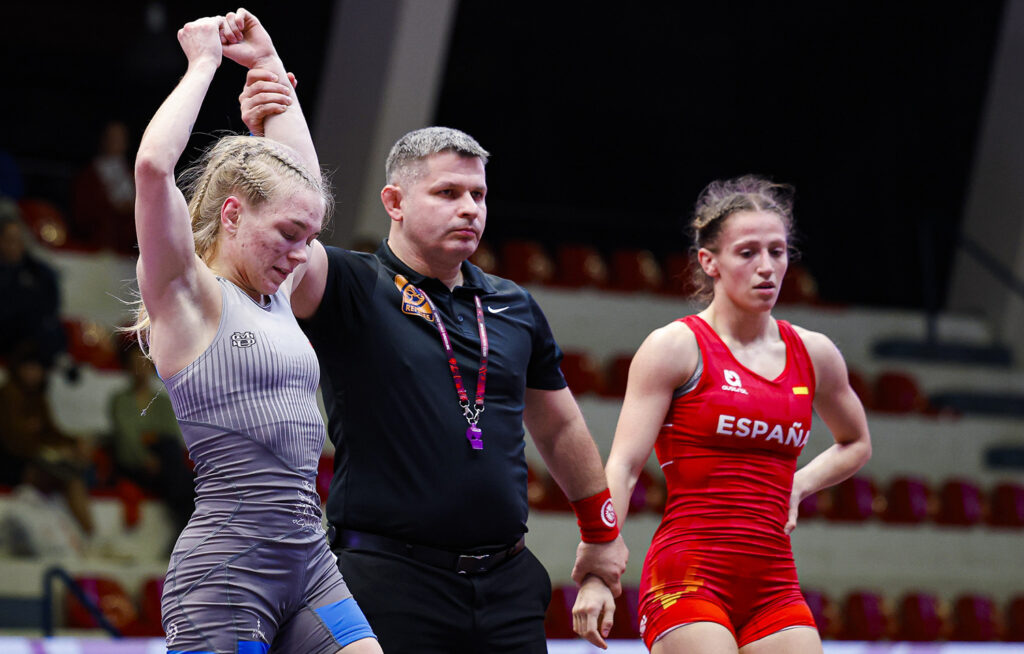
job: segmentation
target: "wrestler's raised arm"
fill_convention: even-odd
[[[240,97],[242,117],[251,133],[264,136],[291,147],[299,153],[311,174],[320,175],[319,164],[308,125],[294,90],[294,78],[286,70],[267,32],[256,17],[244,8],[225,16],[227,44],[224,49],[225,56],[248,68],[246,85]],[[314,239],[310,247],[307,264],[294,273],[291,282],[291,308],[298,318],[310,318],[319,306],[326,286],[327,270],[327,256],[322,244]]]
[[[208,328],[219,314],[219,298],[214,277],[196,255],[190,217],[184,196],[175,184],[175,166],[185,147],[211,81],[222,60],[223,18],[213,17],[190,22],[178,31],[178,39],[188,60],[188,69],[178,85],[158,109],[143,135],[135,164],[136,196],[135,220],[140,252],[137,268],[140,292],[150,321],[150,345],[154,360],[163,376],[176,371],[178,360],[191,360],[194,349],[206,339]],[[178,327],[161,331],[161,323],[167,315]]]
[[[269,34],[254,14],[242,8],[225,16],[225,37],[224,56],[250,69],[245,89],[241,97],[243,116],[252,134],[261,134],[292,147],[302,156],[303,162],[311,173],[316,174],[320,172],[318,159],[307,123],[285,67],[273,44]],[[254,106],[266,103],[266,98],[253,98],[253,95],[269,91],[285,97],[278,98],[282,104],[287,105],[288,111],[250,115],[246,110],[248,101]]]

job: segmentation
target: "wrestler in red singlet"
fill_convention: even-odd
[[[801,339],[786,321],[776,321],[787,351],[784,371],[774,380],[765,379],[739,363],[722,340],[702,318],[691,316],[681,319],[695,334],[702,363],[691,382],[696,386],[675,396],[654,447],[667,481],[668,499],[663,518],[645,560],[641,585],[640,628],[647,646],[671,628],[697,621],[717,622],[731,630],[740,646],[790,626],[816,624],[800,593],[788,535],[784,534],[796,461],[810,433],[815,384],[814,368]]]
[[[612,498],[623,522],[628,514],[629,499],[653,449],[658,455],[670,492],[665,515],[649,549],[642,574],[640,628],[646,644],[655,654],[821,654],[823,647],[812,616],[800,592],[788,536],[797,525],[799,503],[807,497],[852,476],[871,456],[870,434],[863,406],[850,386],[847,368],[838,348],[823,334],[794,326],[771,317],[788,265],[792,226],[792,187],[751,175],[709,183],[696,201],[693,221],[697,298],[708,302],[702,312],[654,330],[638,348],[631,364],[624,401],[606,468]],[[615,619],[612,592],[598,579],[584,577],[573,609],[574,631],[601,647]],[[795,464],[810,431],[813,406],[835,442],[797,470]]]

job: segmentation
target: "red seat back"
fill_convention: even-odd
[[[1024,526],[1024,486],[1011,482],[1004,482],[996,485],[992,490],[990,496],[990,502],[991,508],[989,522],[994,526],[1015,528]]]
[[[863,521],[871,518],[875,515],[877,493],[874,482],[865,476],[854,476],[831,488],[831,500],[827,515],[830,520],[839,521]]]
[[[924,522],[934,515],[937,507],[930,488],[926,480],[916,477],[898,477],[891,481],[886,493],[886,505],[882,517],[884,521],[896,524],[916,524]]]
[[[978,594],[966,594],[957,597],[954,603],[953,615],[952,640],[957,641],[989,641],[999,639],[999,622],[998,611],[995,603],[991,597]]]
[[[512,240],[504,243],[501,249],[501,256],[502,268],[506,276],[515,282],[523,284],[534,283],[548,283],[554,278],[554,264],[549,256],[540,244],[532,241]]]
[[[584,245],[561,245],[557,251],[557,274],[552,281],[557,284],[572,287],[585,287],[590,286],[602,288],[607,287],[609,283],[609,273],[607,264],[596,248]]]
[[[887,605],[879,594],[868,591],[856,591],[845,597],[843,605],[843,619],[838,638],[845,640],[856,640],[875,641],[885,639],[889,633],[891,617],[891,613]]]
[[[935,521],[940,524],[955,526],[973,526],[982,522],[984,515],[984,499],[981,489],[975,484],[969,481],[961,479],[953,479],[944,483],[939,493],[939,506]]]
[[[611,285],[614,289],[624,291],[647,291],[652,292],[660,290],[664,284],[664,277],[661,268],[653,254],[647,250],[618,250],[613,253],[611,260],[612,264]]]
[[[906,594],[900,602],[896,639],[914,642],[928,642],[944,639],[947,635],[947,617],[948,613],[934,594],[920,592]]]
[[[579,590],[574,586],[558,586],[553,588],[551,600],[546,613],[544,625],[547,639],[571,639],[576,637],[573,627],[572,609]]]
[[[872,395],[873,394],[874,410],[891,413],[907,413],[924,411],[927,407],[927,402],[916,381],[910,374],[893,371],[888,371],[879,375],[875,382]]]
[[[134,602],[119,583],[106,577],[77,577],[75,580],[89,599],[94,603],[113,626],[123,631],[132,628],[138,617],[138,612]],[[97,628],[98,624],[85,607],[70,591],[66,596],[66,622],[68,627],[88,629]]]

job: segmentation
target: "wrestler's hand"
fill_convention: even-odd
[[[604,639],[607,638],[613,625],[615,606],[614,599],[611,592],[601,579],[592,575],[588,575],[579,590],[572,610],[573,616],[573,628],[576,634],[602,649],[607,649],[607,645]]]
[[[277,53],[269,34],[254,15],[243,8],[239,8],[236,12],[229,12],[224,18],[224,32],[223,36],[224,50],[224,56],[248,68],[259,67],[270,59],[277,57]]]
[[[572,573],[572,578],[577,584],[581,584],[588,575],[594,575],[601,578],[615,597],[621,594],[621,585],[620,578],[625,570],[628,559],[628,550],[620,534],[614,540],[607,543],[589,543],[581,542],[578,547],[576,560]]]
[[[245,87],[239,97],[242,119],[253,135],[262,136],[264,123],[268,116],[285,112],[292,102],[293,91],[296,81],[293,74],[288,73],[288,83],[280,83],[277,75],[265,69],[253,68],[247,72]]]
[[[784,533],[789,536],[796,527],[797,523],[799,510],[799,506],[804,497],[804,494],[795,483],[790,497],[788,517],[784,527]]]
[[[219,66],[222,59],[222,30],[223,20],[218,17],[208,17],[192,21],[183,26],[177,33],[177,37],[190,66],[204,60],[211,60],[215,66]]]

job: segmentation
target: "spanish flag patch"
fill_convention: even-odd
[[[808,387],[804,386],[798,386],[792,388],[794,395],[808,395],[809,391]]]

